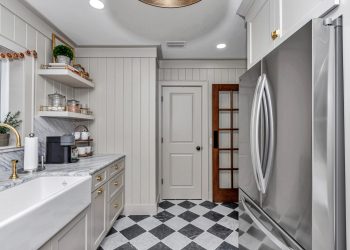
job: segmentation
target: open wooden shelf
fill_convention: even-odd
[[[38,75],[40,75],[44,77],[64,84],[71,87],[76,88],[94,88],[95,84],[92,82],[67,69],[41,69],[38,71]]]
[[[87,115],[79,113],[70,112],[66,111],[39,111],[38,114],[38,116],[43,117],[62,118],[80,120],[94,120],[94,116],[92,115]]]
[[[75,143],[78,143],[76,144],[81,143],[88,143],[93,142],[93,139],[83,140],[79,139],[81,140],[75,140]]]

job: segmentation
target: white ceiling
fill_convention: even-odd
[[[59,29],[78,46],[130,46],[161,45],[163,58],[168,59],[221,59],[246,58],[246,32],[243,20],[235,14],[241,0],[203,0],[197,4],[183,8],[171,9],[159,8],[147,5],[137,0],[103,0],[106,9],[97,10],[90,7],[89,0],[24,0]],[[167,48],[166,41],[186,41],[186,48]],[[217,43],[226,43],[228,48],[221,50],[215,49]]]

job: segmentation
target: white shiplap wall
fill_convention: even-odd
[[[138,48],[109,49],[107,54],[104,49],[95,48],[87,49],[77,49],[77,62],[83,65],[90,73],[97,86],[91,90],[77,89],[75,93],[76,98],[84,104],[88,104],[94,112],[96,120],[89,124],[94,142],[94,149],[96,153],[126,153],[126,174],[125,193],[126,203],[125,214],[151,214],[156,212],[156,160],[156,119],[155,115],[156,107],[156,49],[152,49],[150,53],[146,49]]]
[[[209,126],[209,131],[208,140],[210,146],[212,136],[212,115],[211,111],[212,103],[212,91],[211,84],[234,83],[239,83],[239,77],[246,72],[246,60],[162,60],[159,62],[158,81],[186,82],[197,81],[204,81],[208,83],[208,94],[209,118],[208,122]],[[210,200],[212,197],[212,156],[211,145],[207,152],[209,159],[209,190],[208,195]],[[158,169],[159,175],[162,175],[162,169]],[[157,186],[161,186],[159,182]],[[160,176],[157,178],[160,180]]]
[[[35,62],[35,70],[39,69],[41,64],[46,64],[51,61],[51,34],[56,31],[47,24],[28,9],[17,0],[0,0],[0,44],[15,51],[36,50],[39,56]],[[23,121],[21,132],[22,135],[27,135],[32,131],[33,121],[33,113],[39,110],[40,105],[45,105],[47,102],[47,95],[57,91],[67,96],[67,98],[74,98],[74,93],[73,89],[62,84],[55,82],[46,80],[40,76],[35,75],[35,88],[34,97],[32,94],[32,80],[33,72],[32,68],[33,62],[31,57],[26,57],[24,60],[10,62],[10,75],[13,77],[10,80],[10,111],[20,110],[22,114],[21,118]],[[36,105],[32,106],[33,97]]]
[[[161,60],[159,64],[160,65],[159,74],[159,81],[206,81],[210,83],[239,83],[239,78],[246,70],[246,60]]]

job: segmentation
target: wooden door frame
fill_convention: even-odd
[[[202,175],[201,200],[208,200],[212,198],[208,196],[212,188],[211,185],[211,168],[209,168],[209,154],[210,150],[209,143],[209,105],[209,95],[208,97],[209,90],[209,86],[208,82],[204,81],[159,81],[158,88],[158,141],[158,162],[159,172],[157,177],[158,179],[159,194],[158,201],[163,197],[161,180],[162,180],[163,169],[162,160],[163,160],[162,153],[163,150],[161,138],[162,138],[163,127],[162,120],[162,102],[161,98],[162,94],[162,87],[201,87],[202,99],[202,155],[201,159],[202,165]]]
[[[226,193],[219,188],[219,166],[215,167],[215,162],[219,162],[219,153],[220,155],[219,149],[214,147],[214,133],[215,127],[219,128],[219,116],[214,116],[215,111],[219,109],[219,104],[216,108],[214,105],[215,103],[219,103],[219,96],[215,95],[214,87],[217,92],[224,91],[239,91],[239,84],[217,84],[213,83],[212,86],[212,108],[211,106],[212,114],[212,133],[213,137],[212,150],[212,176],[213,198],[214,201],[214,192],[220,193],[222,191],[221,196],[223,200],[231,200],[228,198],[232,196],[232,199],[238,201],[238,188],[234,189],[226,190]],[[233,185],[233,179],[231,179],[231,185]],[[231,154],[231,165],[233,160]],[[233,143],[231,134],[231,144]],[[231,178],[233,174],[233,170],[232,169]],[[217,136],[219,136],[219,132],[218,134]]]

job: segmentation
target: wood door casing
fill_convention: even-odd
[[[238,166],[234,165],[235,152],[238,152],[238,126],[234,126],[234,115],[238,120],[238,104],[234,105],[234,94],[235,92],[238,98],[239,85],[237,84],[212,84],[212,125],[213,145],[212,149],[213,161],[212,165],[213,167],[213,202],[238,202],[238,186],[234,187],[235,183],[234,174],[238,172]],[[220,175],[223,171],[230,172],[230,187],[224,188],[220,188]],[[220,127],[220,112],[229,113],[229,127]],[[229,152],[229,166],[221,167],[220,169],[220,153]],[[220,107],[220,92],[225,92],[229,94],[229,103],[227,107]],[[229,135],[229,140],[224,143],[220,141],[220,136],[223,132]]]

